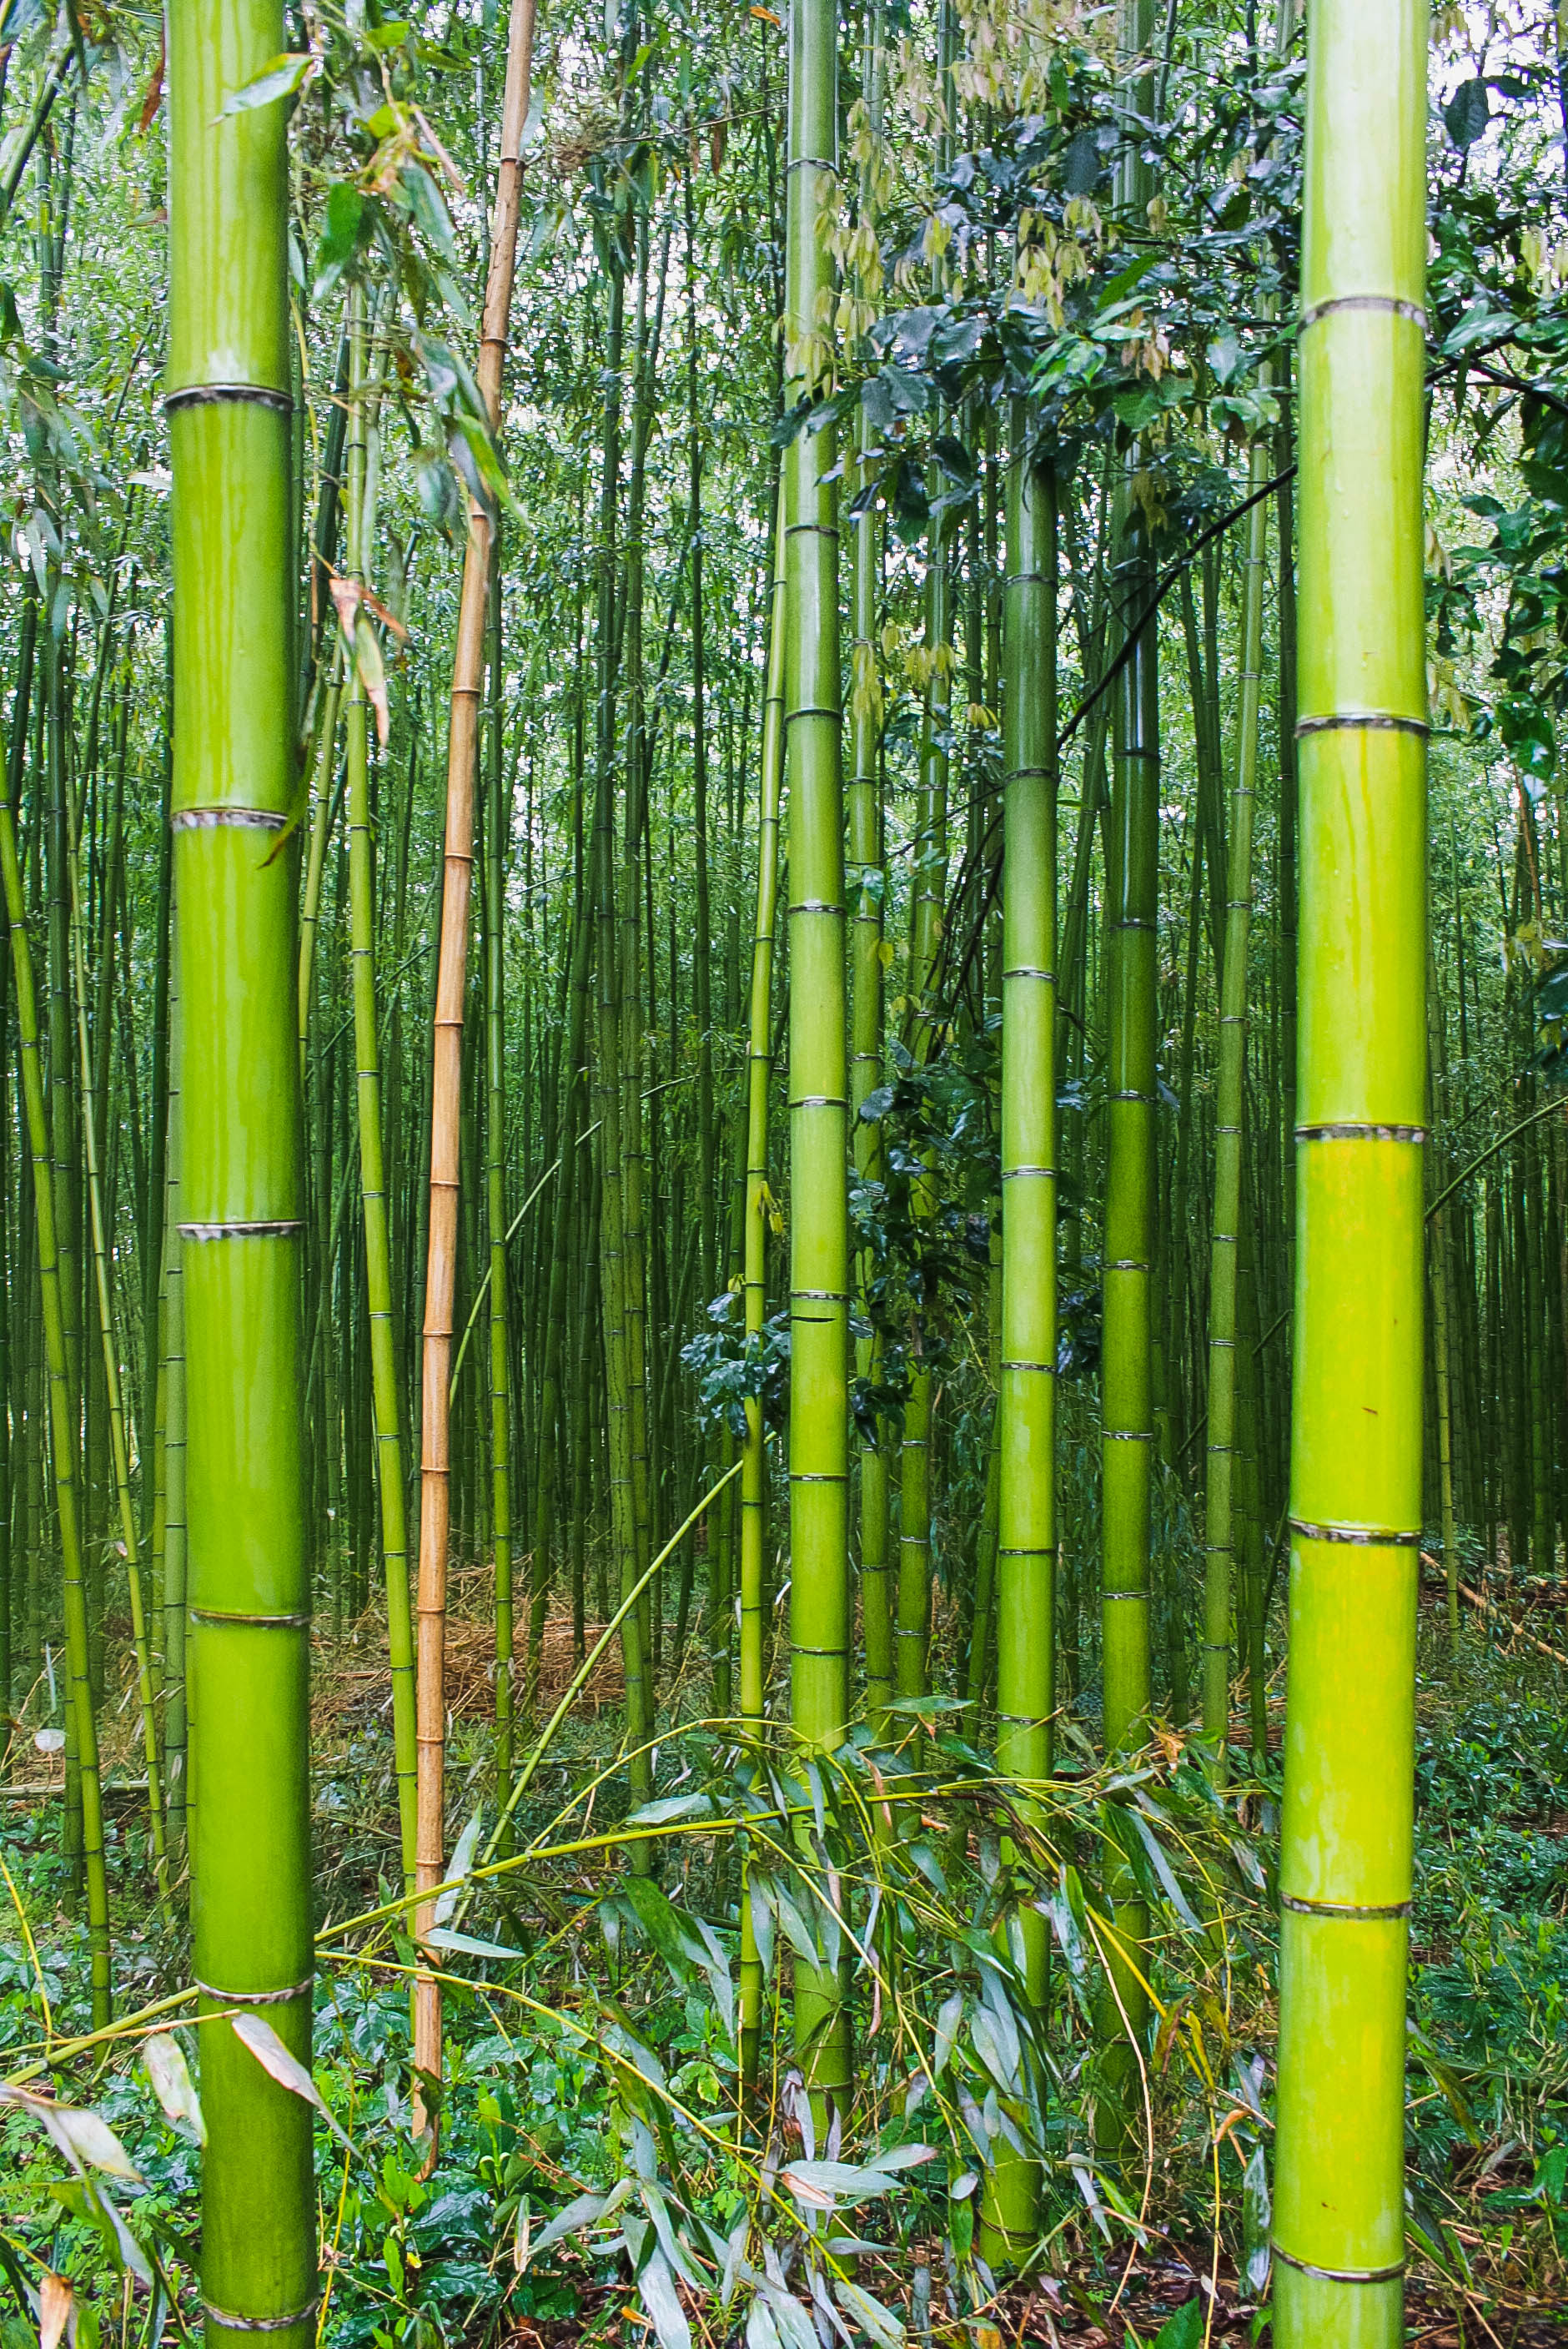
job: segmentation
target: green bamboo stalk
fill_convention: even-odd
[[[103,1700],[102,1557],[94,1545],[90,1490],[82,1479],[82,1425],[81,1287],[78,1104],[70,1005],[67,808],[65,647],[50,633],[45,651],[45,734],[48,787],[47,901],[48,1043],[49,1079],[47,1092],[60,1288],[72,1481],[78,1510],[88,1630],[88,1667],[94,1706]],[[79,1882],[82,1850],[81,1795],[71,1764],[78,1758],[67,1747],[67,1788],[73,1886]]]
[[[603,462],[601,491],[601,549],[597,641],[599,672],[593,870],[594,924],[597,939],[597,1055],[594,1081],[600,1131],[598,1267],[603,1312],[612,1534],[621,1599],[639,1584],[625,1257],[622,983],[617,916],[614,825],[616,665],[614,581],[616,494],[620,465],[621,355],[624,326],[624,274],[618,267],[612,275],[604,386]],[[634,1808],[652,1793],[650,1746],[652,1711],[645,1609],[640,1605],[627,1611],[621,1628],[630,1785]],[[632,1865],[646,1865],[639,1852]]]
[[[333,772],[344,680],[345,665],[340,640],[335,643],[326,691],[321,696],[312,788],[314,807],[302,903],[297,971],[297,1030],[301,1085],[307,1084],[309,1041],[315,994],[315,968],[321,899],[328,845],[344,784],[333,787]]]
[[[1454,1446],[1453,1316],[1450,1300],[1450,1269],[1445,1214],[1441,1207],[1429,1216],[1429,1272],[1432,1307],[1439,1457],[1440,1527],[1446,1588],[1448,1630],[1450,1645],[1457,1647],[1460,1636],[1460,1569],[1455,1507]],[[1429,1099],[1437,1112],[1442,1043],[1442,1024],[1436,963],[1429,953],[1427,1007]],[[1441,1188],[1444,1167],[1442,1154],[1435,1147],[1431,1154],[1431,1179]]]
[[[74,1004],[82,1090],[82,1127],[95,1286],[112,1458],[128,1583],[149,1799],[149,1827],[160,1908],[166,1922],[172,1922],[151,1651],[140,1570],[139,1531],[132,1495],[107,1247],[87,1002],[88,986],[78,870],[78,841],[69,841],[69,940]]]
[[[144,1415],[149,1424],[156,1418],[166,1426],[167,1392],[163,1413],[157,1413],[157,1379],[166,1376],[164,1331],[167,1180],[170,994],[171,947],[172,834],[168,823],[171,778],[171,625],[166,625],[165,697],[162,767],[153,940],[154,959],[148,1177],[140,1241],[143,1256]]]
[[[785,717],[789,813],[789,855],[791,1404],[789,1423],[791,1723],[807,1751],[837,1748],[849,1719],[849,1237],[846,1166],[848,1103],[836,494],[831,480],[836,436],[830,424],[819,433],[798,433],[784,456],[786,619]],[[826,357],[818,323],[818,295],[830,293],[833,266],[818,228],[837,173],[837,12],[830,0],[790,0],[784,399],[787,410],[817,395]],[[795,1983],[795,2039],[810,2085],[822,2104],[845,2108],[850,2088],[850,2038],[836,1971],[798,1961]]]
[[[1103,1725],[1108,1755],[1133,1750],[1143,1742],[1150,1696],[1150,1580],[1153,1444],[1151,1365],[1159,812],[1159,726],[1156,627],[1140,633],[1115,688],[1113,816],[1108,854],[1108,1143],[1105,1177],[1102,1370],[1102,1477]],[[1113,1863],[1109,1875],[1116,1935],[1100,2014],[1105,2085],[1097,2120],[1101,2144],[1114,2155],[1125,2143],[1148,1999],[1137,1971],[1148,1917],[1129,1874]],[[1131,486],[1141,454],[1131,448],[1116,485],[1116,600],[1122,624],[1147,608],[1151,568],[1146,530]],[[1119,59],[1130,104],[1141,116],[1151,111],[1153,0],[1121,0]],[[1141,222],[1151,183],[1132,133],[1117,165],[1119,208],[1127,220]]]
[[[787,593],[783,492],[780,484],[776,508],[772,587],[759,781],[757,890],[750,990],[743,1273],[747,1346],[759,1346],[767,1316],[768,1126],[772,1063],[771,1009],[773,945],[776,926],[780,794],[783,766]],[[741,1468],[739,1674],[740,1719],[755,1731],[763,1717],[765,1696],[767,1485],[766,1440],[758,1398],[748,1396]],[[764,1981],[749,1901],[743,1888],[740,1908],[740,2051],[742,2081],[754,2089],[758,2075]]]
[[[880,795],[881,689],[874,637],[879,588],[879,526],[874,508],[869,506],[854,522],[851,616],[851,771],[847,793],[851,886],[854,893],[850,1093],[855,1171],[861,1185],[881,1183],[883,1173],[882,1123],[861,1118],[862,1105],[882,1080],[882,962],[884,874]],[[890,1477],[886,1447],[879,1433],[860,1444],[860,1576],[867,1719],[877,1727],[893,1693],[893,1615],[889,1563]],[[856,1374],[874,1386],[880,1379],[881,1338],[874,1332],[856,1341]],[[864,1260],[856,1268],[863,1312],[873,1267]],[[872,435],[870,419],[861,414],[862,476]],[[873,54],[872,68],[874,88],[878,67]]]
[[[1243,1203],[1243,1113],[1247,1050],[1247,966],[1253,901],[1253,850],[1261,705],[1263,600],[1268,507],[1264,500],[1252,506],[1243,585],[1241,678],[1228,844],[1226,924],[1222,968],[1218,1064],[1215,1085],[1215,1153],[1211,1237],[1205,1522],[1204,1652],[1202,1726],[1215,1774],[1224,1779],[1229,1720],[1233,1526],[1233,1514],[1238,1387],[1244,1373],[1238,1356],[1237,1303]],[[1266,481],[1268,455],[1261,438],[1252,450],[1248,488],[1256,493]]]
[[[923,1065],[938,1047],[936,1006],[929,998],[947,885],[949,754],[954,659],[952,554],[947,517],[942,514],[932,522],[924,585],[924,656],[927,665],[920,756],[919,825],[913,846],[908,985],[913,1058]],[[894,1630],[894,1683],[899,1697],[921,1696],[927,1690],[932,1577],[931,1490],[933,1385],[923,1325],[913,1331],[900,1465],[900,1543]],[[940,0],[937,28],[937,68],[940,111],[934,163],[943,171],[954,151],[950,117],[957,100],[950,79],[954,47],[954,21],[948,0]],[[934,1166],[928,1153],[923,1172],[911,1182],[910,1214],[917,1230],[935,1214]],[[938,269],[936,292],[942,291],[943,273]]]
[[[163,1735],[169,1848],[178,1863],[189,1836],[187,1629],[188,1569],[186,1442],[187,1408],[183,1251],[180,1225],[181,1181],[181,1013],[175,931],[178,917],[170,888],[168,959],[164,1269],[164,1516],[163,1616],[164,1636]]]
[[[366,690],[356,662],[350,683],[345,720],[350,929],[356,1112],[376,1465],[388,1631],[396,1775],[405,1889],[412,1888],[417,1827],[417,1769],[414,1650],[407,1561],[407,1500],[394,1320],[376,979],[374,854],[369,793]],[[349,295],[350,370],[347,438],[346,577],[353,585],[366,585],[376,526],[377,490],[374,447],[379,397],[371,386],[366,295],[358,286]],[[323,726],[330,726],[337,702],[344,656],[337,655]]]
[[[592,924],[579,895],[573,905],[568,968],[568,1032],[554,1137],[561,1170],[552,1226],[539,1405],[539,1467],[535,1488],[531,1604],[524,1707],[530,1723],[535,1716],[550,1566],[554,1546],[562,1453],[561,1434],[568,1418],[561,1391],[561,1365],[574,1230],[578,1216],[578,1133],[581,1127]],[[584,1367],[580,1359],[574,1361],[570,1392],[573,1407],[585,1387]],[[573,1583],[574,1609],[579,1594]]]
[[[997,1774],[1020,1785],[1022,1807],[1052,1770],[1056,1546],[1057,1170],[1057,540],[1054,479],[1030,443],[1026,403],[1014,404],[1008,488],[1003,699],[1005,799],[1001,1172],[1003,1230],[996,1576]],[[1037,2166],[1009,2149],[993,2171],[983,2207],[983,2244],[993,2265],[1019,2261],[1035,2240],[1040,2181]],[[1038,2013],[1045,2009],[1048,1940],[1045,1918],[1026,1903],[1016,1912],[1028,1997]]]
[[[648,1402],[646,1148],[644,1117],[644,1022],[641,1005],[640,857],[645,824],[648,761],[645,683],[643,658],[646,474],[663,322],[670,233],[667,226],[662,241],[653,317],[648,319],[649,224],[645,211],[637,222],[638,312],[623,604],[616,623],[627,689],[626,789],[621,850],[615,878],[619,940],[623,1289],[634,1554],[640,1579],[652,1554],[655,1482]],[[651,1735],[655,1713],[664,1612],[662,1578],[655,1575],[640,1604],[647,1711],[646,1733]]]
[[[241,0],[220,17],[183,1],[170,11],[170,346],[166,377],[175,497],[172,533],[176,652],[172,817],[182,1025],[181,1209],[187,1349],[190,1656],[198,1770],[191,1837],[193,1965],[204,2014],[232,2008],[264,2020],[301,2064],[310,2062],[313,1961],[309,1802],[309,1591],[300,1416],[301,1187],[294,964],[295,878],[291,859],[274,853],[294,803],[290,395],[285,120],[282,102],[225,115],[225,101],[284,45],[278,0]],[[277,2349],[304,2349],[314,2334],[317,2275],[311,2107],[264,2071],[233,2028],[220,2023],[202,2032],[201,2094],[208,2135],[202,2189],[201,2281],[211,2340],[263,2323]]]
[[[88,1609],[75,1482],[76,1442],[67,1375],[61,1266],[57,1242],[50,1133],[45,1101],[33,964],[8,785],[0,768],[0,869],[10,930],[27,1149],[32,1166],[32,1221],[39,1273],[63,1582],[69,1725],[74,1731],[87,1901],[94,2029],[107,2025],[110,2013],[110,1945],[97,1734],[89,1676]]]
[[[12,1692],[15,1662],[13,1635],[13,1554],[12,1533],[15,1460],[13,1429],[21,1427],[12,1352],[11,1297],[15,1249],[11,1213],[9,1113],[5,1100],[9,1035],[9,959],[0,955],[0,1775],[4,1774],[13,1730]]]
[[[486,1047],[487,1216],[489,1247],[491,1518],[494,1567],[495,1692],[495,1772],[498,1790],[511,1780],[514,1717],[510,1279],[507,1261],[504,985],[504,916],[505,847],[511,829],[511,802],[503,781],[501,678],[502,617],[498,536],[493,561],[489,631],[489,726],[483,905]],[[536,1557],[534,1588],[547,1594],[548,1581]]]
[[[1300,672],[1301,914],[1298,1217],[1291,1493],[1290,1671],[1281,1854],[1281,2002],[1274,2210],[1274,2331],[1283,2349],[1392,2349],[1403,2339],[1405,1982],[1411,1890],[1415,1625],[1422,1506],[1422,1142],[1426,1122],[1425,652],[1422,516],[1427,16],[1424,0],[1315,0],[1310,22],[1300,363]]]

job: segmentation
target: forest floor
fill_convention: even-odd
[[[535,2251],[542,2230],[574,2196],[611,2189],[634,2133],[614,2073],[576,2016],[636,2028],[680,2109],[714,2123],[695,2168],[686,2131],[658,2152],[663,2192],[728,2231],[747,2204],[720,2138],[734,2132],[734,2044],[704,1979],[624,1940],[623,1865],[609,1847],[511,1878],[457,1924],[517,1951],[515,1964],[456,1957],[445,2000],[449,2064],[441,2168],[424,2186],[409,2145],[408,1941],[400,1932],[325,1963],[316,1994],[315,2081],[355,2150],[319,2131],[325,2343],[366,2349],[559,2349],[597,2339],[670,2349],[632,2294],[624,2255],[572,2234]],[[1408,2340],[1436,2349],[1536,2349],[1568,2340],[1568,1697],[1550,1648],[1563,1639],[1568,1588],[1492,1576],[1484,1632],[1471,1609],[1458,1654],[1448,1652],[1439,1590],[1424,1595],[1418,1704],[1418,1896],[1412,1939]],[[945,2190],[916,2191],[858,2219],[877,2245],[861,2271],[914,2338],[991,2349],[1033,2341],[1087,2349],[1187,2349],[1270,2339],[1255,2196],[1266,2165],[1241,2158],[1265,2132],[1274,2013],[1272,1936],[1264,1902],[1233,1920],[1226,2004],[1232,2084],[1203,2118],[1164,2054],[1127,2202],[1065,2167],[1038,2273],[988,2302],[959,2287]],[[189,2131],[160,2113],[139,2056],[148,2024],[35,2075],[64,2101],[90,2106],[115,2129],[139,2175],[135,2185],[72,2172],[23,2108],[0,2114],[0,2349],[33,2349],[37,2279],[47,2267],[74,2283],[77,2349],[150,2349],[191,2325],[201,2158]],[[85,1943],[60,1844],[59,1761],[33,1743],[49,1708],[46,1686],[26,1713],[1,1780],[0,2084],[88,2024]],[[385,1659],[363,1626],[317,1639],[315,1706],[319,1924],[397,1898]],[[189,1979],[183,1943],[160,1928],[149,1892],[134,1704],[117,1688],[104,1708],[117,2013],[132,2013]],[[520,1840],[612,1831],[624,1806],[612,1774],[622,1689],[610,1657],[570,1713],[513,1822]],[[451,1639],[453,1819],[468,1816],[488,1789],[492,1678],[482,1573],[460,1582]],[[710,1916],[725,1952],[734,1948],[735,1897],[713,1849],[665,1881],[681,1916]],[[865,2125],[876,2145],[904,2084],[874,2060],[874,2015],[864,2018]],[[706,1747],[675,1726],[662,1739],[657,1791],[667,1798],[701,1777]],[[677,2316],[707,2348],[735,2333],[739,2314],[682,2283]],[[550,1626],[537,1710],[544,1716],[572,1675],[571,1625]],[[1237,1806],[1264,1847],[1274,1826],[1274,1757]],[[1080,2053],[1061,2067],[1063,2102],[1086,2094]],[[695,1661],[676,1684],[694,1715],[705,1692]],[[1061,1989],[1053,2025],[1078,2049],[1070,2002]]]

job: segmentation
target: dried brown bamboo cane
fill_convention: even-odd
[[[418,1822],[416,1889],[428,1894],[442,1881],[444,1862],[445,1613],[450,1500],[449,1392],[458,1238],[460,1080],[473,848],[474,778],[494,524],[483,502],[471,498],[450,701],[443,885],[434,1024],[428,1257],[422,1354],[421,1507],[417,1608]],[[511,0],[498,183],[481,327],[479,379],[491,430],[497,431],[513,280],[521,182],[521,148],[529,109],[535,0]],[[414,2051],[417,2075],[439,2080],[442,2067],[440,1989],[435,1977],[421,1972],[415,1982]],[[433,2170],[438,2149],[438,2115],[428,2099],[416,2097],[416,2128],[428,2134],[424,2175]],[[416,1932],[420,1940],[435,1925],[432,1899],[416,1910]]]

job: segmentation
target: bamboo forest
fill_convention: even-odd
[[[0,0],[0,2349],[1539,2349],[1568,2340],[1568,10],[1554,0]]]

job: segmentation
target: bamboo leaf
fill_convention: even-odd
[[[313,53],[307,51],[277,55],[252,78],[231,92],[221,109],[220,119],[273,103],[296,92],[313,62]]]
[[[1140,1808],[1132,1807],[1126,1813],[1136,1827],[1156,1875],[1171,1903],[1189,1930],[1196,1935],[1202,1930],[1185,1897],[1152,1828]]]
[[[458,1930],[441,1927],[433,1927],[422,1938],[424,1946],[445,1951],[494,1960],[519,1961],[526,1953],[515,1948],[469,1935]]]
[[[200,2146],[206,2144],[206,2131],[199,2096],[179,2042],[169,2033],[154,2033],[144,2042],[142,2055],[149,2080],[167,2117],[177,2125],[189,2127]]]
[[[1243,2240],[1245,2247],[1244,2279],[1250,2294],[1260,2301],[1267,2289],[1271,2263],[1270,2231],[1272,2218],[1272,2202],[1264,2141],[1260,2140],[1248,2160],[1243,2178]]]
[[[904,2327],[896,2316],[860,2285],[848,2280],[838,2280],[833,2286],[834,2293],[841,2305],[881,2349],[903,2349],[906,2337]]]
[[[440,1893],[435,1904],[434,1921],[437,1926],[445,1926],[453,1913],[462,1888],[470,1874],[481,1825],[482,1809],[477,1806],[459,1837],[447,1869],[447,1889]],[[335,581],[334,591],[335,600],[336,585]]]
[[[645,1805],[628,1816],[625,1824],[629,1826],[656,1825],[685,1817],[698,1816],[712,1816],[713,1806],[708,1796],[699,1792],[663,1798]]]
[[[419,164],[412,162],[405,164],[399,182],[409,198],[413,216],[426,240],[447,263],[455,265],[458,258],[456,243],[449,213],[434,179]]]
[[[639,2294],[657,2336],[661,2349],[691,2349],[690,2327],[679,2300],[671,2269],[662,2250],[655,2250],[638,2277]]]
[[[132,2183],[141,2183],[140,2176],[112,2131],[95,2111],[65,2106],[18,2086],[0,2083],[0,2103],[12,2103],[31,2113],[79,2176],[89,2167]]]
[[[530,2245],[524,2244],[519,2264],[520,2271],[548,2248],[587,2227],[597,2224],[610,2209],[610,2197],[588,2193],[574,2199],[544,2228]]]
[[[779,2334],[765,2300],[758,2293],[752,2301],[748,2311],[746,2328],[747,2349],[781,2349]]]
[[[755,1940],[763,1980],[767,1982],[771,1974],[775,1947],[774,1911],[769,1899],[770,1886],[766,1877],[753,1876],[747,1889]]]
[[[325,2105],[307,2068],[288,2049],[271,2024],[260,2014],[243,2013],[232,2018],[234,2033],[276,2084],[315,2106],[346,2147],[352,2141]]]
[[[900,2180],[888,2170],[820,2159],[797,2162],[781,2173],[780,2183],[808,2208],[827,2209],[840,2203],[849,2206],[894,2191]]]
[[[40,2349],[57,2349],[72,2318],[74,2299],[72,2285],[65,2279],[46,2267],[37,2286]]]

